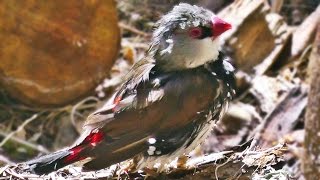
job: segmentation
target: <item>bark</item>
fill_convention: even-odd
[[[310,76],[311,81],[310,82],[310,88],[308,100],[308,105],[306,113],[305,126],[305,152],[303,162],[303,168],[304,174],[306,179],[320,179],[320,137],[319,139],[320,133],[320,25],[318,25],[317,36],[316,34],[316,39],[313,45],[313,49],[311,53],[309,65],[308,69]]]

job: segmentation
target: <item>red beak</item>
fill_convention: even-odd
[[[232,28],[231,24],[228,23],[217,17],[214,17],[212,20],[212,33],[214,38],[217,37],[226,31]]]

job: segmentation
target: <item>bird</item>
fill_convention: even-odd
[[[180,3],[158,20],[155,26],[148,49],[144,57],[135,63],[114,95],[111,101],[88,116],[83,126],[83,133],[73,145],[64,149],[24,162],[29,170],[37,174],[47,174],[79,161],[84,162],[83,169],[88,170],[99,170],[129,159],[136,159],[136,169],[152,168],[159,164],[158,171],[164,171],[165,164],[169,163],[180,156],[188,154],[204,141],[219,119],[223,117],[229,103],[235,95],[235,86],[234,68],[227,58],[220,50],[219,37],[232,27],[226,22],[209,10],[198,6],[185,3]]]

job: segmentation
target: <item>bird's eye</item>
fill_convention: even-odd
[[[203,33],[203,32],[202,28],[198,27],[192,27],[194,28],[190,28],[188,34],[189,32],[189,36],[192,38],[196,38],[195,39],[197,38],[198,39],[202,37]]]

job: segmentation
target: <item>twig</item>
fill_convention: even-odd
[[[134,48],[138,48],[146,50],[150,47],[149,46],[147,43],[131,43]]]
[[[11,165],[16,164],[10,160],[6,157],[0,154],[0,162],[2,162],[8,165]],[[1,175],[1,171],[0,173]]]
[[[227,161],[221,164],[217,165],[214,172],[216,180],[219,180],[218,171],[219,168],[222,167],[230,162],[231,162],[231,158],[228,158]]]
[[[15,131],[13,131],[10,133],[1,141],[0,146],[1,147],[11,138],[18,132],[22,130],[27,124],[31,122],[38,117],[38,114],[35,114],[23,122],[23,124],[18,127]]]
[[[88,101],[93,100],[97,102],[100,102],[98,101],[100,100],[95,97],[92,96],[88,97],[82,100],[73,106],[70,113],[70,117],[71,123],[72,123],[74,127],[78,127],[76,125],[75,118],[76,110],[82,106],[82,105]]]
[[[1,174],[7,169],[11,166],[7,165],[1,168],[0,169],[0,174]]]
[[[16,180],[16,178],[21,179],[26,179],[21,175],[19,174],[12,169],[7,169],[6,172],[10,174],[10,175],[15,177]]]
[[[40,152],[48,154],[50,151],[43,147],[44,146],[37,145],[21,139],[13,136],[9,139],[12,140],[18,143],[28,147],[37,151]],[[8,135],[8,134],[1,132],[0,131],[0,136],[7,137]]]
[[[137,29],[137,28],[127,25],[121,22],[119,22],[119,26],[123,29],[134,33],[138,35],[140,35],[146,37],[150,37],[150,35],[142,31]]]

